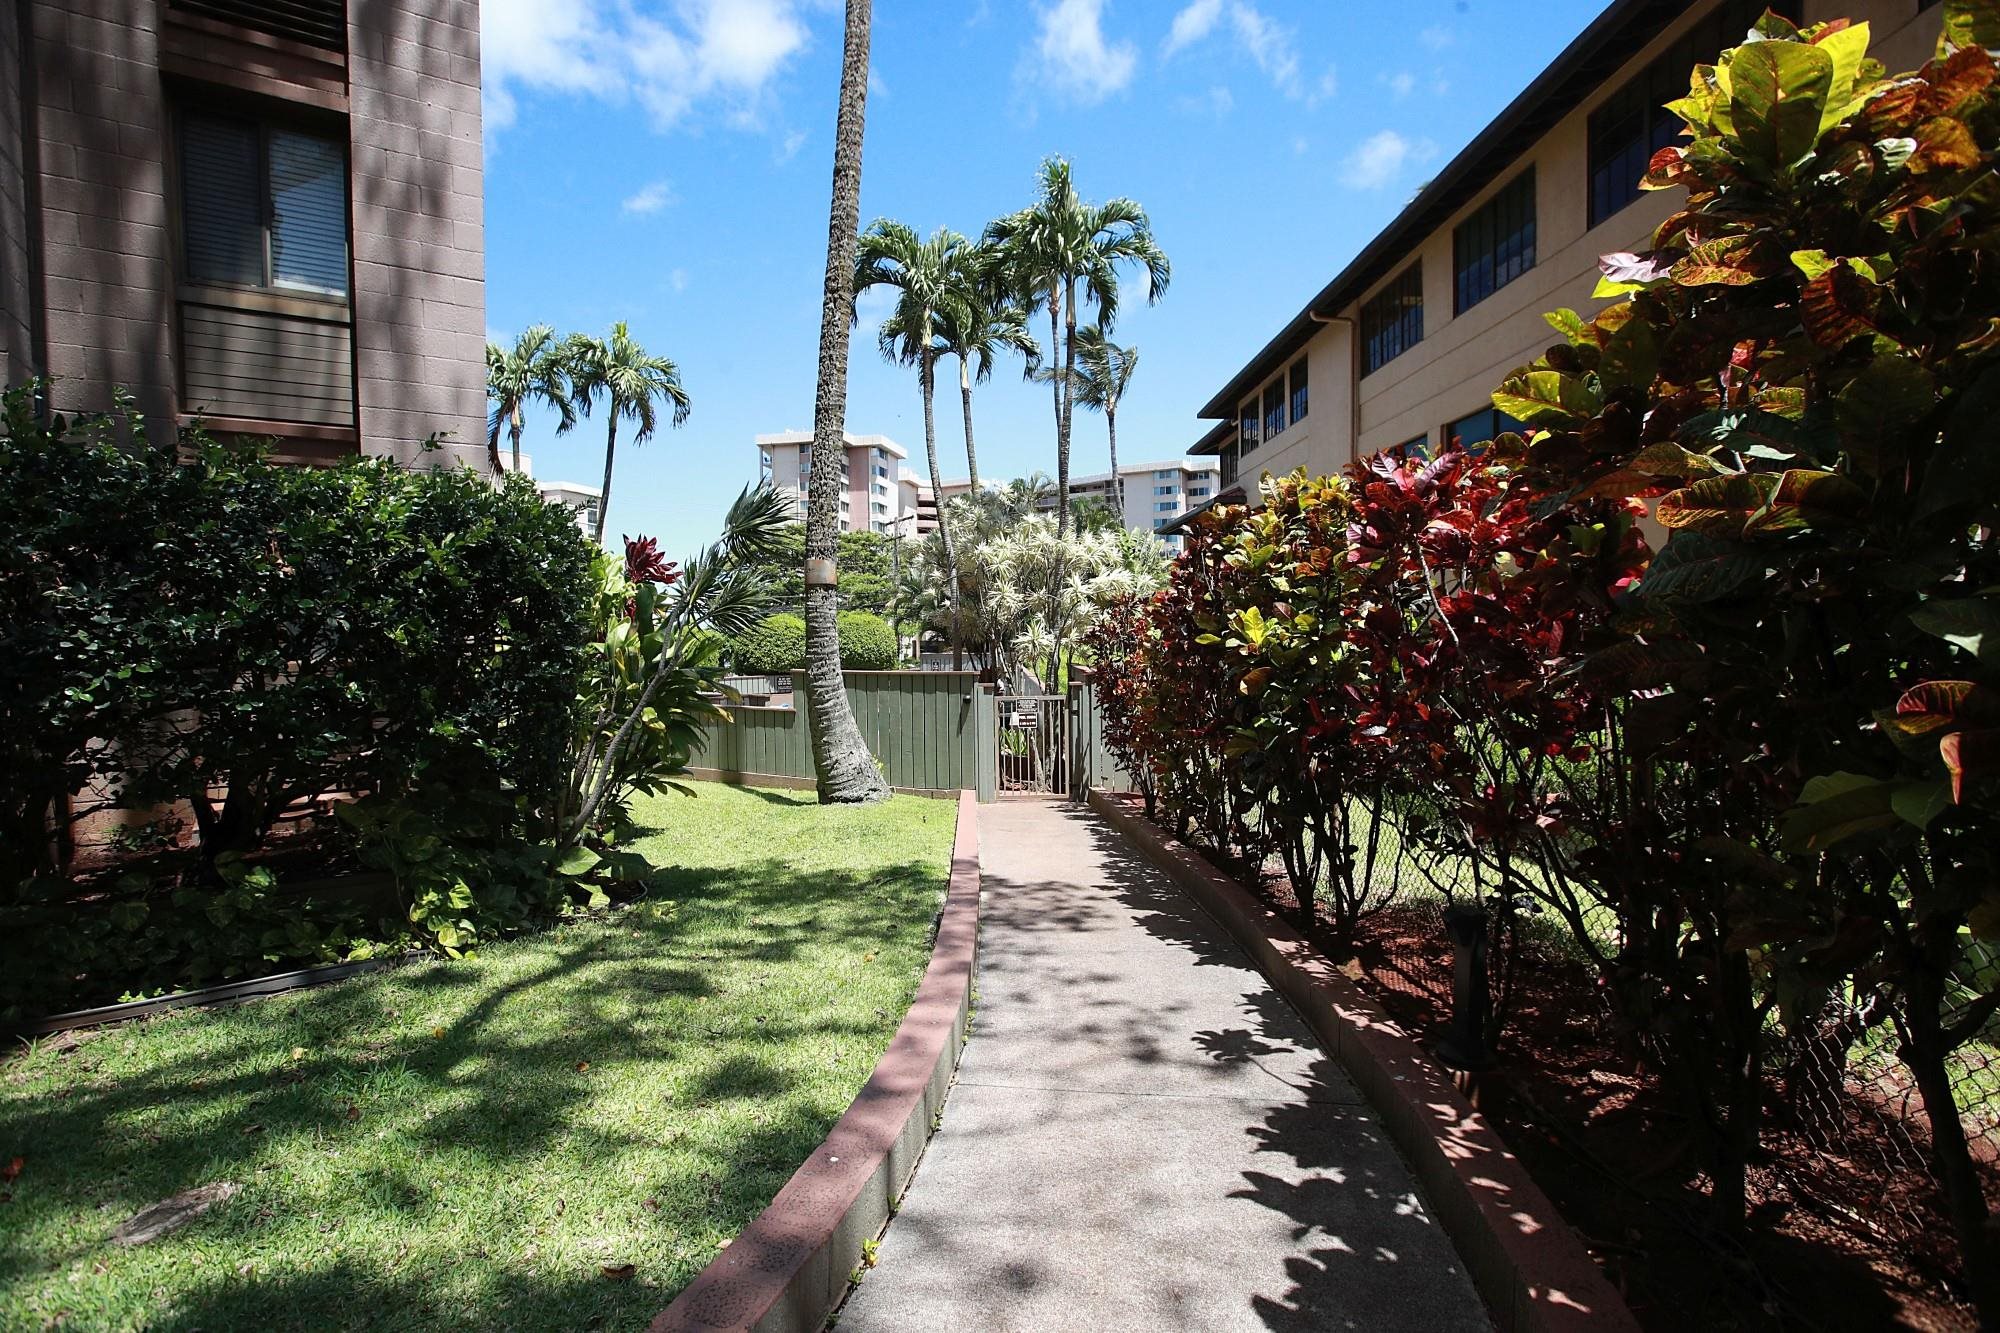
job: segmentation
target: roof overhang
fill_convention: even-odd
[[[1323,323],[1408,258],[1412,243],[1433,232],[1510,166],[1605,80],[1693,6],[1689,0],[1615,0],[1548,67],[1427,184],[1395,218],[1199,411],[1202,419],[1233,417],[1238,402],[1302,349]]]
[[[1185,525],[1197,516],[1217,506],[1242,504],[1247,502],[1247,493],[1240,484],[1232,484],[1202,504],[1179,515],[1157,530],[1162,534],[1182,534],[1185,530]]]

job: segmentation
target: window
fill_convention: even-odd
[[[1266,440],[1272,439],[1283,432],[1287,425],[1284,380],[1281,376],[1265,387],[1263,394],[1263,433]]]
[[[1363,305],[1360,314],[1360,335],[1363,341],[1363,375],[1370,374],[1417,344],[1423,337],[1422,273],[1420,262],[1412,265]]]
[[[1761,13],[1761,6],[1748,0],[1728,0],[1702,19],[1644,69],[1622,83],[1588,117],[1589,225],[1594,227],[1623,209],[1640,195],[1640,181],[1653,154],[1679,138],[1683,123],[1663,105],[1687,94],[1689,72],[1695,64],[1712,64],[1720,51],[1739,42]]]
[[[874,468],[874,475],[879,478],[886,478],[890,475],[886,466],[878,464]]]
[[[1520,430],[1523,424],[1509,415],[1494,408],[1486,407],[1454,421],[1444,428],[1443,437],[1447,443],[1456,438],[1461,448],[1473,453],[1501,433]]]
[[[1413,437],[1394,446],[1384,452],[1392,457],[1403,460],[1424,460],[1430,456],[1428,432]]]
[[[350,427],[355,425],[347,221],[348,181],[345,138],[312,132],[292,121],[217,114],[201,107],[176,107],[173,136],[179,219],[178,323],[181,402],[187,410],[218,418]]]
[[[1171,485],[1162,485],[1154,487],[1154,494],[1157,496],[1167,496],[1177,494],[1178,487]]]
[[[1498,192],[1454,230],[1455,313],[1463,313],[1532,268],[1535,263],[1535,173],[1531,166]]]
[[[1176,470],[1169,468],[1155,471],[1154,475],[1156,479],[1169,479],[1176,476]]]
[[[1220,456],[1219,478],[1222,485],[1226,486],[1234,484],[1238,476],[1239,459],[1238,448],[1228,445]]]
[[[182,119],[180,166],[186,275],[191,282],[281,290],[344,299],[348,292],[346,146],[338,140],[262,123],[190,112]]]
[[[1241,404],[1239,412],[1239,432],[1238,441],[1240,454],[1247,454],[1255,450],[1260,440],[1257,399],[1253,398]]]
[[[1289,373],[1290,393],[1290,423],[1296,424],[1307,416],[1308,405],[1307,382],[1307,364],[1303,358],[1291,366]]]
[[[1187,492],[1188,498],[1204,498],[1211,494],[1210,487],[1204,486],[1197,487],[1190,487]]]
[[[1156,503],[1156,512],[1171,513],[1178,511],[1179,505],[1177,501],[1164,501]]]

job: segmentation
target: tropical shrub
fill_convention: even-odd
[[[6,392],[0,450],[0,726],[0,908],[7,915],[7,1003],[50,1006],[72,985],[196,980],[269,957],[311,958],[348,949],[359,910],[284,897],[267,859],[276,826],[362,791],[392,797],[460,788],[502,794],[509,811],[554,797],[589,632],[582,613],[590,554],[565,514],[542,503],[525,479],[495,486],[465,470],[410,471],[373,459],[318,470],[276,464],[261,452],[193,438],[156,444],[128,437],[125,418],[38,419],[31,386]],[[103,807],[164,812],[179,824],[155,839],[146,872],[77,899],[69,876],[72,829]]]
[[[847,670],[893,670],[897,665],[897,647],[895,637],[886,621],[880,617],[862,611],[841,611],[837,617],[837,629],[842,667]]]
[[[755,568],[785,521],[785,503],[769,486],[741,491],[727,514],[719,540],[683,565],[664,562],[652,538],[628,539],[622,562],[601,551],[594,565],[599,590],[593,604],[596,629],[566,751],[568,774],[547,819],[564,870],[587,869],[600,862],[629,826],[630,797],[670,789],[703,739],[702,725],[727,717],[714,701],[724,672],[715,651],[716,635],[746,636],[770,607],[771,589]]]
[[[2000,1322],[2000,1242],[1953,1090],[1954,1052],[2000,1021],[2000,657],[2000,456],[1989,439],[2000,388],[2000,175],[2000,5],[1951,0],[1935,61],[1891,79],[1867,55],[1866,25],[1794,26],[1767,14],[1752,41],[1695,70],[1678,112],[1690,138],[1655,155],[1646,184],[1689,192],[1643,254],[1606,256],[1603,311],[1549,316],[1564,341],[1492,395],[1527,428],[1471,455],[1366,460],[1338,479],[1267,481],[1261,508],[1201,515],[1167,586],[1124,631],[1135,651],[1104,657],[1106,716],[1124,715],[1129,753],[1148,765],[1169,821],[1249,871],[1276,849],[1306,896],[1322,884],[1366,911],[1367,873],[1351,873],[1355,802],[1387,801],[1403,856],[1445,856],[1503,922],[1525,905],[1563,921],[1637,1050],[1687,1106],[1721,1223],[1741,1223],[1744,1172],[1768,1110],[1764,1080],[1780,1037],[1894,1048],[1923,1100],[1934,1167],[1963,1253],[1965,1286],[1989,1322]],[[1832,1000],[1860,1021],[1824,1022]]]
[[[731,662],[737,672],[750,675],[775,675],[803,669],[805,658],[805,623],[801,616],[789,613],[779,613],[768,617],[732,639]]]

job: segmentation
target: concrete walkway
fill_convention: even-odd
[[[1222,931],[1099,819],[1072,805],[1006,802],[981,808],[982,920],[975,1029],[937,1133],[870,1272],[838,1318],[839,1333],[927,1330],[1038,1333],[1054,1330],[1484,1330],[1491,1326],[1450,1244],[1428,1215],[1414,1180],[1355,1089]]]

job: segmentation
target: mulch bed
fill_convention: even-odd
[[[1707,1225],[1707,1192],[1689,1122],[1622,1040],[1590,969],[1555,948],[1526,939],[1516,967],[1514,993],[1495,1068],[1461,1084],[1581,1238],[1649,1330],[1911,1329],[1971,1333],[1978,1321],[1947,1285],[1957,1259],[1951,1232],[1927,1173],[1907,1166],[1924,1142],[1900,1111],[1908,1097],[1827,1086],[1818,1099],[1793,1098],[1773,1082],[1761,1156],[1748,1175],[1749,1226],[1733,1239]],[[1313,937],[1331,958],[1347,955],[1341,969],[1430,1049],[1444,1033],[1451,1003],[1451,950],[1436,910],[1399,904],[1365,921],[1354,948],[1341,951],[1323,931]],[[1266,874],[1257,892],[1294,920],[1298,904],[1283,874]],[[1240,880],[1241,869],[1209,860]]]

